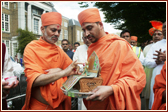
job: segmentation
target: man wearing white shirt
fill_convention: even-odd
[[[145,47],[143,51],[144,57],[146,57],[146,56],[153,44],[162,39],[163,39],[162,28],[162,22],[158,21],[149,21],[152,22],[159,23],[157,24],[152,24],[153,27],[149,29],[149,33],[152,37],[152,40],[154,42],[146,46]],[[149,109],[149,102],[150,92],[151,80],[152,76],[153,68],[149,68],[146,66],[145,65],[146,80],[146,85],[144,89],[143,90],[144,97],[146,100],[146,107],[144,108]],[[158,26],[159,25],[159,28]]]
[[[85,63],[87,60],[87,50],[89,46],[91,43],[83,34],[82,40],[83,38],[84,45],[82,45],[78,47],[77,48],[75,52],[73,57],[73,61],[76,60],[78,61],[76,62]],[[78,110],[86,110],[86,108],[83,103],[82,98],[78,98]],[[80,68],[81,73],[83,70],[83,65],[80,64],[78,65]]]
[[[9,93],[10,89],[16,87],[18,85],[19,81],[17,80],[15,84],[14,82],[9,85],[9,82],[5,81],[4,79],[8,77],[14,76],[12,63],[12,59],[11,61],[9,54],[8,56],[8,51],[5,44],[3,42],[2,44],[2,79],[1,77],[2,81],[2,108],[3,110],[7,110],[7,107],[6,98]]]
[[[147,54],[145,59],[144,61],[144,65],[149,68],[154,68],[152,74],[151,83],[150,92],[149,105],[149,109],[151,109],[154,99],[153,87],[155,80],[155,76],[159,74],[160,74],[160,72],[164,63],[164,62],[166,55],[164,56],[164,60],[159,59],[161,58],[161,55],[159,54],[167,54],[165,53],[166,51],[166,34],[164,33],[165,31],[166,25],[166,21],[163,25],[162,29],[163,35],[164,36],[162,40],[159,41],[152,45],[152,46]],[[156,32],[152,35],[160,35],[159,32],[155,31]]]

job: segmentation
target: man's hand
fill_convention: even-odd
[[[19,83],[18,79],[15,84],[15,82],[14,82],[10,85],[7,84],[10,83],[6,81],[2,81],[2,89],[3,97],[4,97],[9,94],[9,92],[11,88],[15,88]]]
[[[157,49],[155,52],[158,54],[152,54],[158,57],[156,58],[152,58],[157,60],[155,60],[155,61],[157,65],[161,64],[165,59],[166,61],[166,53],[165,52],[161,52],[161,50],[160,48],[158,52]]]
[[[113,88],[110,86],[99,86],[92,91],[94,93],[92,95],[86,98],[86,100],[90,100],[95,101],[95,100],[102,101],[106,98],[110,96],[112,93],[113,95]]]

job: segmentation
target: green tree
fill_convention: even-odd
[[[17,40],[19,44],[17,51],[19,54],[20,52],[22,56],[24,52],[24,50],[27,44],[31,42],[33,40],[37,40],[36,36],[34,35],[36,34],[32,34],[34,33],[27,30],[18,29],[17,31],[19,35],[17,38]]]
[[[153,38],[149,35],[148,30],[152,27],[149,21],[153,20],[157,20],[163,22],[167,21],[166,20],[166,2],[93,2],[95,3],[91,2],[104,13],[105,17],[105,22],[110,23],[113,25],[115,25],[115,29],[123,30],[124,29],[128,29],[131,31],[132,35],[138,36],[139,37],[138,42],[143,42],[147,40]],[[88,2],[80,2],[81,8],[84,7],[89,7]]]

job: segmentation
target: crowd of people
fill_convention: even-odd
[[[61,40],[61,48],[55,44],[57,41],[60,35],[62,19],[62,15],[57,12],[50,12],[42,14],[41,18],[42,24],[41,29],[42,35],[39,40],[34,40],[27,45],[24,51],[23,58],[25,69],[24,71],[27,78],[27,86],[25,103],[21,110],[76,110],[73,106],[74,102],[78,102],[76,98],[71,98],[65,95],[60,88],[70,75],[76,74],[80,75],[84,68],[78,64],[81,63],[85,63],[94,50],[95,51],[99,59],[101,69],[100,73],[104,83],[93,90],[93,94],[89,96],[81,101],[87,110],[141,110],[141,96],[145,97],[147,106],[146,109],[166,109],[166,22],[163,23],[159,21],[151,21],[152,28],[148,30],[152,38],[153,43],[149,44],[143,48],[137,46],[138,38],[139,37],[131,35],[131,33],[128,29],[124,29],[119,36],[105,32],[104,27],[99,12],[98,8],[89,8],[78,14],[78,19],[83,31],[83,45],[76,41],[73,45],[66,39]],[[4,99],[3,100],[3,108],[5,111],[5,97],[9,92],[10,88],[16,87],[19,81],[16,83],[9,86],[7,82],[3,80],[2,87]],[[7,64],[6,56],[5,52],[3,51],[2,59],[4,59],[2,80],[6,76]],[[10,76],[13,76],[11,68],[9,71]]]

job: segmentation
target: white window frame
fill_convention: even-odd
[[[12,57],[14,58],[16,54],[17,56],[17,52],[15,51],[18,47],[18,45],[17,41],[13,41],[12,44]],[[14,47],[14,44],[16,44],[16,47]]]
[[[40,35],[40,18],[34,16],[33,19],[33,33],[36,34]],[[36,18],[38,21],[38,28],[37,26],[38,30],[37,28],[38,32],[35,32],[35,25],[34,27],[35,23],[34,24],[35,20]]]
[[[64,27],[67,27],[68,23],[67,25],[67,22],[64,22]]]
[[[10,15],[2,13],[2,23],[1,24],[2,24],[2,27],[4,27],[4,30],[2,30],[3,32],[10,32]],[[8,23],[8,31],[6,31],[6,26],[5,23]],[[8,21],[5,20],[5,16],[8,16]],[[2,23],[4,23],[3,25]],[[3,29],[3,28],[2,29]]]
[[[58,39],[61,40],[63,39],[63,36],[62,35],[63,29],[61,29],[60,35]]]
[[[2,2],[2,7],[5,8],[9,9],[9,3],[10,2]],[[7,7],[6,8],[5,3],[8,3]]]
[[[64,39],[67,39],[68,41],[68,31],[66,30],[64,30]]]
[[[81,31],[81,42],[83,39],[82,40],[83,35],[83,31]]]
[[[77,30],[77,40],[79,43],[80,39],[80,32],[81,31]]]
[[[2,41],[6,46],[6,47],[8,50],[8,54],[10,54],[10,40],[2,40]],[[7,45],[7,41],[9,41],[9,46]]]

